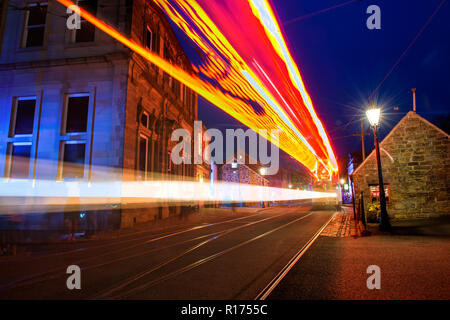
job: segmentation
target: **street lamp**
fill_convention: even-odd
[[[380,204],[381,213],[380,216],[380,231],[390,231],[391,227],[388,214],[386,208],[386,200],[385,196],[383,180],[381,162],[377,128],[378,128],[380,121],[381,111],[379,108],[375,108],[371,101],[371,108],[366,111],[366,114],[370,124],[374,132],[374,138],[375,144],[378,173],[379,184]]]
[[[259,170],[262,177],[261,181],[262,185],[263,187],[264,185],[264,177],[262,176],[266,175],[266,169],[265,167],[261,167],[260,170]],[[261,204],[262,208],[266,207],[265,206],[264,203],[264,199],[262,199]]]

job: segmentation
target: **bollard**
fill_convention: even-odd
[[[364,207],[363,192],[361,192],[360,197],[361,214],[361,219],[363,223],[365,230],[367,227],[366,222],[366,218],[365,214]]]

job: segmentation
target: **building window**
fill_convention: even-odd
[[[144,44],[146,48],[150,51],[153,51],[153,33],[150,27],[149,28],[148,24],[145,30],[145,35]]]
[[[13,108],[12,106],[8,140],[7,149],[7,159],[5,169],[5,176],[12,178],[28,178],[29,176],[30,159],[32,150],[32,143],[34,128],[34,123],[36,104],[36,97],[20,97],[14,99]]]
[[[75,43],[92,42],[95,40],[95,27],[89,22],[82,17],[80,17],[81,28],[77,30],[73,30],[75,35],[74,40]],[[91,15],[96,16],[97,10],[97,0],[78,0],[77,4],[81,8],[90,13]]]
[[[28,135],[33,133],[34,121],[36,102],[36,97],[26,97],[24,98],[17,98],[14,104],[13,109],[11,114],[10,137],[13,137],[17,135]]]
[[[25,13],[25,25],[23,33],[22,43],[22,47],[26,48],[31,47],[38,47],[43,46],[44,42],[45,28],[46,22],[47,8],[48,4],[44,2],[40,3],[32,3],[27,6]]]
[[[371,202],[378,201],[380,201],[379,185],[369,185],[371,198]],[[385,197],[387,202],[390,202],[391,195],[390,191],[390,187],[388,184],[384,184],[385,193]]]
[[[139,170],[139,180],[143,181],[147,179],[148,167],[148,157],[149,143],[148,138],[142,135],[139,138],[139,162],[138,166]]]
[[[87,127],[89,104],[89,96],[84,94],[79,95],[73,95],[69,96],[67,100],[65,126],[63,132],[68,133],[79,133],[87,131]]]
[[[80,94],[72,94],[67,96],[63,114],[63,118],[61,132],[59,178],[63,180],[68,179],[83,179],[85,175],[86,144],[87,140],[89,105],[89,95],[84,93]]]
[[[143,112],[141,116],[141,125],[144,126],[144,127],[149,129],[149,116],[147,112]]]
[[[10,161],[9,168],[9,172],[5,175],[11,178],[20,179],[24,179],[29,178],[29,172],[31,151],[32,143],[30,142],[23,143],[9,143],[7,153],[9,157]]]
[[[65,141],[63,144],[63,156],[62,175],[62,179],[80,179],[84,178],[85,153],[86,147],[86,143],[83,141]]]

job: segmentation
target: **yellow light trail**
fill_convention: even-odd
[[[319,164],[327,170],[331,176],[338,169],[334,154],[325,131],[313,108],[311,100],[305,88],[297,67],[288,50],[273,12],[268,2],[263,0],[233,1],[244,10],[238,12],[249,14],[246,18],[250,26],[259,32],[259,39],[268,51],[276,52],[277,57],[253,55],[249,60],[240,53],[246,48],[240,46],[240,52],[234,47],[238,46],[228,33],[228,38],[213,21],[210,16],[197,1],[181,1],[154,0],[174,23],[205,53],[206,59],[198,68],[202,75],[214,81],[215,85],[170,63],[156,54],[149,51],[132,39],[128,38],[109,25],[93,16],[81,8],[78,11],[81,16],[98,28],[143,57],[218,107],[263,136],[299,161],[317,175]],[[269,133],[271,129],[281,129],[279,140],[273,140]],[[271,61],[276,62],[279,75],[269,71]],[[75,5],[71,0],[57,0],[66,7]],[[262,108],[262,112],[254,109],[249,101],[255,102]],[[221,2],[210,0],[202,5],[206,6]]]

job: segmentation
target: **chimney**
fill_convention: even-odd
[[[415,92],[416,94],[416,88],[412,88],[413,98],[413,111],[416,112],[416,97]]]

